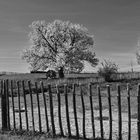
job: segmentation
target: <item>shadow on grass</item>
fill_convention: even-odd
[[[73,135],[69,137],[70,136],[63,136],[63,137],[59,134],[58,134],[54,136],[53,137],[52,132],[45,133],[45,132],[40,133],[40,132],[27,131],[21,130],[14,130],[10,131],[0,131],[0,140],[47,140],[45,139],[50,140],[107,140],[109,139],[104,139],[98,138],[98,137],[94,139],[92,138],[84,138],[81,136],[78,137]]]

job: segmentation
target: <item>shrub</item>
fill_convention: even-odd
[[[112,73],[113,74],[118,73],[118,64],[117,66],[114,62],[110,61],[104,60],[105,61],[101,63],[102,67],[99,68],[98,73],[100,76],[104,77],[105,81],[109,82],[113,81]]]

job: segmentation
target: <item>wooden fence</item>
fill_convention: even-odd
[[[75,136],[78,138],[82,137],[85,138],[95,138],[99,137],[108,139],[112,140],[118,138],[119,140],[126,139],[130,140],[135,135],[138,140],[140,140],[140,85],[138,85],[137,96],[132,97],[129,83],[127,86],[126,94],[127,95],[123,96],[121,92],[121,85],[117,85],[117,89],[113,94],[111,88],[108,84],[103,90],[101,86],[92,84],[90,83],[86,86],[81,84],[63,85],[46,85],[42,82],[39,83],[35,82],[34,84],[29,81],[26,83],[23,81],[12,82],[14,81],[3,80],[5,81],[1,81],[0,92],[1,90],[1,121],[0,126],[3,131],[8,130],[23,130],[35,132],[38,131],[41,133],[46,132],[44,133],[51,132],[53,136],[58,134],[62,136],[68,136],[70,137]],[[131,107],[131,98],[135,98],[135,102],[137,102],[137,109],[136,113],[137,115],[135,119],[132,118]],[[125,114],[122,111],[124,102],[128,103],[127,104],[127,118],[124,122],[123,118]],[[103,93],[104,90],[107,93]],[[123,100],[124,97],[126,100]],[[125,135],[125,137],[122,136]]]

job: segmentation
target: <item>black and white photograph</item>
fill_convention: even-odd
[[[140,140],[140,0],[0,0],[0,140],[93,140]]]

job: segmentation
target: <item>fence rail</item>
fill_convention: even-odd
[[[132,96],[132,95],[129,83],[127,86],[126,93],[124,96],[121,89],[121,85],[117,85],[117,89],[114,91],[111,90],[111,86],[107,85],[103,92],[101,85],[96,87],[96,89],[94,83],[90,83],[86,86],[81,84],[75,84],[69,85],[65,84],[64,86],[54,85],[45,85],[47,87],[47,91],[44,90],[44,82],[37,83],[36,81],[34,84],[29,81],[26,83],[23,81],[16,83],[16,87],[13,88],[13,81],[4,80],[0,82],[1,86],[1,113],[0,126],[2,130],[18,130],[34,131],[32,132],[39,131],[40,133],[45,132],[47,133],[51,131],[53,136],[59,134],[62,136],[66,135],[70,137],[74,135],[78,138],[80,137],[87,138],[95,138],[99,137],[108,139],[113,140],[117,137],[121,140],[125,138],[129,140],[135,135],[138,140],[140,140],[140,85],[138,85],[137,96]],[[137,111],[134,113],[138,116],[134,119],[132,116],[131,99],[134,98],[133,101],[137,102]],[[127,106],[125,106],[126,111],[125,114],[122,110],[124,107],[124,102],[126,102]],[[33,87],[35,88],[35,92],[33,92]],[[28,88],[28,92],[26,91]],[[85,90],[87,91],[85,94]]]

